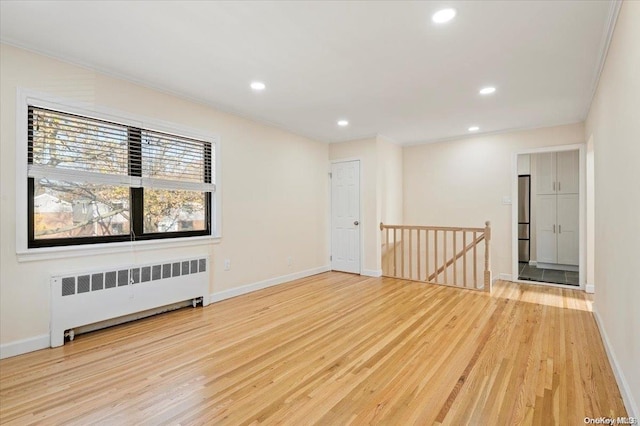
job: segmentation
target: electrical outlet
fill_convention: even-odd
[[[229,271],[231,268],[231,263],[230,259],[225,259],[224,262],[224,269],[225,271]]]
[[[288,266],[292,266],[293,264],[293,260],[292,256],[288,256],[287,259],[287,264]]]

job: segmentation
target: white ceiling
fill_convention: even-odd
[[[319,141],[332,142],[355,139],[379,134],[403,144],[427,142],[466,135],[468,126],[479,125],[482,133],[577,122],[584,120],[599,72],[615,7],[612,1],[428,1],[280,2],[275,1],[241,2],[167,1],[133,2],[81,1],[0,1],[0,28],[2,41],[103,71],[284,128]],[[434,25],[430,15],[444,6],[457,9],[457,17],[448,24]],[[250,91],[249,82],[263,80],[268,88],[259,94]],[[497,91],[493,96],[481,97],[477,90],[486,85],[496,85]],[[351,125],[342,129],[335,124],[338,119],[347,118]]]

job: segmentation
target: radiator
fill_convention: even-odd
[[[182,259],[131,266],[104,268],[97,271],[51,276],[51,301],[50,346],[55,347],[64,345],[65,332],[73,339],[73,328],[84,326],[176,303],[191,300],[194,306],[200,300],[203,306],[209,305],[209,259],[207,255],[196,258]]]

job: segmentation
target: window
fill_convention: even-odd
[[[214,190],[215,143],[39,107],[28,106],[28,247],[31,248],[211,235],[212,194]]]

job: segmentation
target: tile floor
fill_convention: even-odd
[[[527,263],[520,262],[519,265],[520,270],[518,279],[525,280],[543,282],[577,286],[579,285],[578,276],[578,272],[547,269],[537,268],[536,266],[532,266]]]

